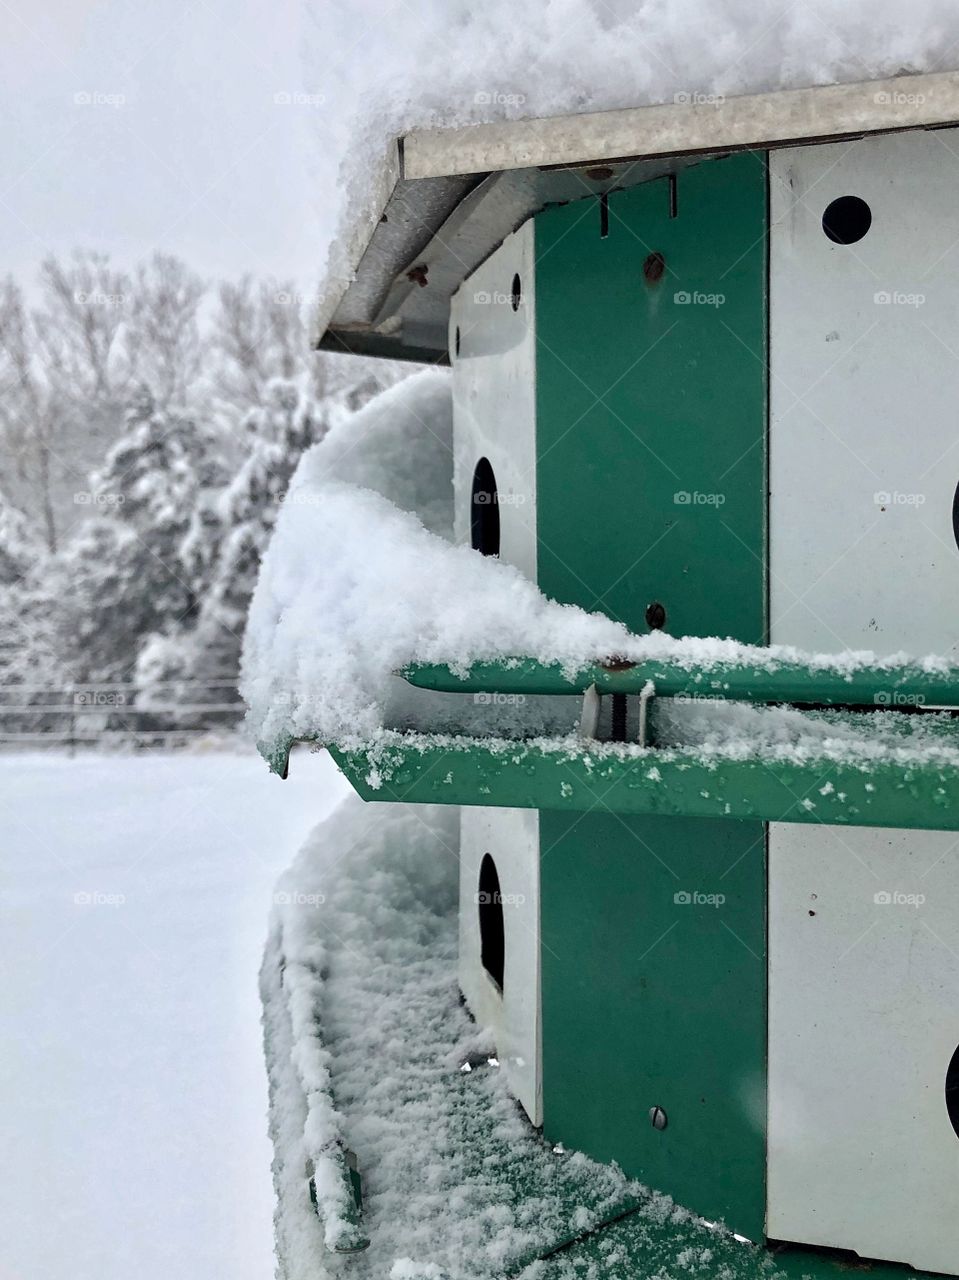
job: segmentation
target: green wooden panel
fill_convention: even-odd
[[[758,644],[766,643],[766,598],[763,567],[766,514],[765,252],[766,178],[763,156],[749,153],[704,162],[677,176],[675,218],[670,216],[669,182],[664,179],[609,196],[609,235],[602,239],[598,202],[579,202],[546,210],[536,218],[537,429],[538,581],[547,595],[605,612],[636,631],[646,631],[645,606],[654,600],[666,607],[666,630],[676,635],[720,635]],[[643,263],[651,252],[662,253],[665,270],[653,284],[644,279]]]
[[[700,163],[677,177],[609,195],[607,236],[597,201],[547,209],[536,218],[537,501],[538,581],[548,596],[607,613],[637,632],[647,630],[647,607],[655,601],[665,609],[665,629],[674,634],[720,635],[755,644],[766,643],[765,164],[762,156],[747,154]],[[610,1160],[707,1217],[722,1217],[743,1234],[761,1238],[764,1218],[765,1010],[765,833],[761,823],[708,822],[611,815],[602,799],[597,809],[575,819],[556,811],[541,814],[541,889],[544,1131],[548,1137]],[[717,863],[735,868],[736,902],[724,913],[673,904],[674,891],[707,891]],[[653,1104],[677,1111],[664,1133],[652,1128],[647,1112]]]
[[[543,1056],[545,1136],[621,1165],[625,1172],[757,1240],[764,1230],[765,1129],[765,831],[759,823],[714,824],[680,819],[625,819],[609,814],[591,814],[586,845],[575,817],[547,810],[540,816]],[[648,1112],[658,1105],[667,1115],[665,1130],[654,1128]]]
[[[768,1249],[741,1243],[726,1233],[697,1230],[693,1220],[675,1222],[654,1211],[633,1213],[588,1235],[569,1248],[547,1258],[537,1273],[537,1280],[595,1280],[659,1280],[691,1274],[703,1280],[722,1276],[726,1280],[856,1280],[933,1280],[931,1275],[902,1265],[862,1260],[844,1251],[818,1251],[790,1245]]]

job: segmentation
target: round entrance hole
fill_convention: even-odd
[[[823,231],[830,240],[839,244],[851,244],[859,241],[865,236],[871,227],[872,215],[870,207],[865,200],[857,196],[847,195],[833,200],[826,208],[822,217]]]
[[[487,458],[481,457],[477,463],[473,475],[471,497],[471,546],[486,556],[498,556],[500,551],[500,521],[497,488],[494,472]]]
[[[505,935],[502,897],[498,874],[492,857],[486,852],[481,862],[477,900],[479,909],[479,922],[481,953],[481,963],[502,993],[504,984],[505,948]]]
[[[951,1059],[947,1070],[945,1082],[945,1099],[948,1116],[954,1130],[959,1137],[959,1047],[957,1047]]]

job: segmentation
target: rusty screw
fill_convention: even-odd
[[[649,1116],[652,1126],[657,1130],[662,1131],[667,1127],[668,1119],[665,1111],[660,1106],[652,1106],[649,1111]]]
[[[656,251],[649,254],[646,258],[643,264],[643,274],[646,281],[651,284],[657,283],[663,276],[665,269],[665,259],[661,252]]]
[[[662,629],[665,625],[666,619],[666,611],[664,606],[659,601],[653,601],[647,607],[645,611],[645,619],[649,627],[654,630]]]

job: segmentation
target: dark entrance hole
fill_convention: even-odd
[[[480,869],[478,898],[481,951],[481,963],[502,993],[504,984],[505,938],[502,896],[498,874],[492,857],[487,853],[483,858]]]
[[[948,1116],[954,1130],[959,1137],[959,1047],[957,1047],[951,1059],[947,1070],[945,1084],[945,1098]]]
[[[824,211],[822,219],[823,231],[830,240],[839,244],[852,244],[862,239],[870,229],[872,218],[870,206],[861,197],[848,195],[833,200]]]
[[[473,548],[488,556],[498,556],[500,549],[500,519],[496,481],[490,462],[483,456],[476,465],[473,477],[471,499],[471,543]]]

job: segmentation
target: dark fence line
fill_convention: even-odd
[[[209,680],[180,680],[151,684],[148,688],[131,681],[50,685],[0,682],[0,750],[48,748],[73,752],[80,748],[172,749],[206,737],[228,736],[238,729],[245,711],[237,689],[238,675],[225,673]]]

